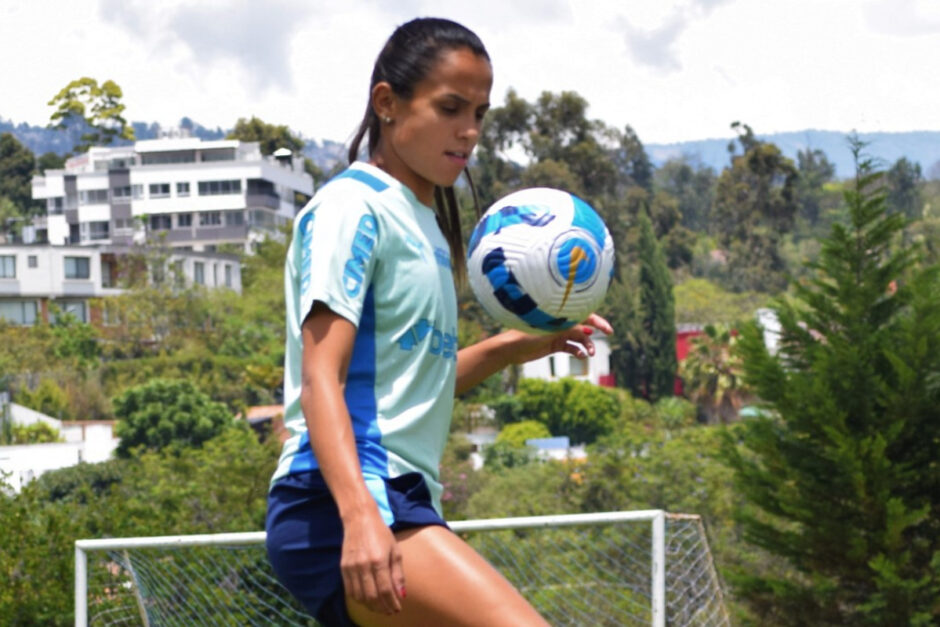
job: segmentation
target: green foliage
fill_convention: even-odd
[[[733,290],[750,290],[777,293],[786,286],[785,263],[779,251],[782,236],[792,229],[797,208],[794,190],[798,176],[792,161],[784,157],[777,146],[757,140],[750,127],[736,122],[732,126],[739,134],[738,139],[744,154],[734,155],[734,144],[728,146],[732,153],[732,165],[723,171],[718,181],[712,220],[712,231],[727,254],[726,287]]]
[[[692,338],[689,352],[680,369],[685,393],[701,410],[707,423],[727,423],[736,419],[738,411],[744,402],[750,398],[749,391],[742,379],[742,366],[740,358],[735,349],[738,338],[730,327],[725,325],[706,325],[703,330],[703,334]]]
[[[940,617],[940,569],[940,485],[935,464],[940,431],[937,409],[940,398],[940,285],[937,266],[915,272],[916,250],[893,246],[904,222],[899,213],[888,214],[871,163],[859,159],[861,144],[853,142],[858,165],[854,188],[845,193],[850,222],[835,225],[824,244],[812,279],[795,287],[795,302],[780,302],[776,309],[782,328],[779,354],[769,355],[756,324],[744,329],[741,342],[745,377],[767,405],[768,411],[743,423],[737,438],[726,441],[724,455],[735,472],[735,487],[749,503],[738,515],[746,540],[787,560],[798,575],[740,569],[731,577],[739,595],[769,624],[858,624],[915,625],[935,623]]]
[[[239,118],[231,132],[227,135],[225,139],[234,139],[246,142],[258,142],[262,155],[270,155],[280,148],[286,148],[294,152],[300,152],[304,147],[304,141],[293,134],[286,125],[269,124],[253,115],[250,119]]]
[[[766,294],[755,292],[732,292],[709,280],[702,278],[691,278],[677,285],[673,289],[677,323],[725,324],[730,325],[753,317],[756,310],[767,305],[769,298]]]
[[[886,192],[886,204],[889,211],[899,213],[909,219],[921,218],[922,214],[922,195],[921,186],[923,179],[920,164],[910,161],[903,156],[895,162],[885,174]]]
[[[497,420],[501,425],[526,421],[536,421],[544,425],[551,434],[569,437],[572,443],[589,443],[616,428],[620,408],[617,396],[610,391],[587,382],[567,378],[554,382],[523,378],[515,395],[494,403]]]
[[[81,137],[81,143],[73,148],[77,152],[85,152],[92,146],[109,144],[116,139],[135,140],[133,127],[129,125],[123,115],[126,106],[120,101],[123,96],[121,88],[110,79],[99,85],[96,79],[84,77],[72,81],[57,93],[47,104],[57,108],[50,117],[50,125],[63,130],[76,120],[87,124],[87,131]]]
[[[12,205],[17,214],[5,216],[0,212],[0,218],[4,217],[8,218],[27,215],[35,211],[36,205],[32,198],[31,180],[35,169],[35,158],[32,152],[24,146],[10,133],[2,133],[0,137],[0,198],[6,198]]]
[[[676,159],[670,159],[655,171],[655,189],[665,192],[677,200],[682,226],[695,231],[705,232],[708,228],[709,219],[715,192],[717,177],[712,169],[683,157]]]
[[[138,446],[155,451],[170,447],[181,449],[198,447],[233,424],[231,415],[223,404],[213,401],[187,380],[156,379],[146,384],[128,389],[113,400],[115,415],[119,421],[116,427],[116,434],[121,440],[117,450],[119,456],[128,457]]]
[[[807,149],[797,152],[797,163],[798,179],[796,185],[796,196],[799,207],[798,212],[799,216],[811,225],[816,224],[823,215],[826,200],[825,185],[833,179],[835,174],[835,167],[820,149]]]
[[[58,429],[43,422],[38,422],[28,425],[12,425],[12,437],[9,444],[26,444],[53,443],[63,441]]]
[[[518,448],[525,447],[528,440],[533,439],[549,438],[553,435],[543,423],[533,420],[522,420],[524,421],[508,424],[501,429],[496,439],[496,443],[504,443]]]
[[[94,326],[83,322],[73,315],[53,307],[53,313],[56,321],[51,325],[52,334],[56,341],[54,349],[54,354],[58,359],[76,364],[80,369],[96,366],[101,352],[99,344],[99,334]]]
[[[611,367],[619,385],[630,390],[634,395],[653,400],[672,394],[677,367],[675,341],[675,319],[671,277],[662,250],[654,236],[651,221],[642,212],[639,217],[639,241],[637,246],[639,265],[636,278],[626,273],[616,280],[608,303],[613,310],[612,321],[616,335],[612,344]],[[618,309],[617,302],[626,303]]]
[[[18,389],[14,397],[17,403],[39,412],[58,419],[67,419],[71,417],[68,395],[52,378],[43,378],[33,391],[26,387]]]
[[[146,452],[138,458],[115,460],[98,464],[85,464],[46,473],[15,496],[0,492],[0,581],[0,613],[6,625],[70,625],[74,623],[74,541],[81,538],[142,536],[247,531],[263,528],[268,484],[276,463],[279,447],[276,441],[259,442],[252,431],[244,426],[224,431],[198,449],[189,449],[181,456],[172,451]]]

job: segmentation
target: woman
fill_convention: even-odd
[[[453,184],[467,165],[489,105],[492,71],[486,50],[475,34],[452,21],[420,18],[397,28],[375,62],[366,113],[349,152],[351,167],[323,187],[297,218],[286,266],[288,336],[285,373],[285,423],[291,431],[272,482],[267,523],[269,557],[280,579],[317,619],[328,625],[537,625],[546,623],[506,580],[447,527],[440,514],[438,464],[447,436],[454,397],[506,366],[563,350],[582,358],[594,352],[587,326],[543,338],[510,330],[458,351],[456,297],[452,274],[465,275],[464,248]],[[368,134],[368,162],[355,162],[362,139]],[[608,322],[594,315],[587,322],[610,333]]]

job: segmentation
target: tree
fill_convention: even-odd
[[[81,136],[80,143],[74,147],[76,152],[86,152],[91,146],[111,144],[115,139],[135,140],[134,131],[123,116],[125,106],[121,101],[123,94],[121,89],[115,82],[108,80],[100,85],[96,79],[84,77],[72,81],[49,101],[47,105],[57,107],[50,118],[50,125],[59,129],[66,129],[77,123],[85,125],[85,131]]]
[[[821,216],[825,197],[824,185],[833,179],[835,175],[835,167],[828,159],[823,150],[806,148],[797,152],[797,164],[798,178],[796,188],[796,195],[799,206],[799,215],[811,225],[815,225]]]
[[[128,389],[113,400],[115,415],[118,420],[116,434],[121,440],[117,450],[119,456],[127,458],[136,447],[143,447],[153,450],[159,450],[169,447],[197,447],[232,425],[232,417],[224,405],[213,401],[187,380],[174,380],[156,379],[148,383]]]
[[[937,266],[917,271],[915,248],[893,246],[905,220],[898,214],[888,214],[870,161],[860,158],[861,143],[852,141],[857,167],[854,188],[844,193],[850,221],[834,225],[825,241],[811,281],[794,286],[794,302],[780,301],[775,308],[782,328],[778,354],[769,354],[756,323],[743,329],[741,343],[745,378],[767,405],[762,415],[742,422],[739,445],[729,437],[723,451],[735,474],[735,486],[749,504],[738,513],[745,539],[787,560],[796,572],[789,575],[740,571],[730,574],[737,591],[768,624],[816,625],[855,624],[908,625],[935,624],[940,612],[940,478],[935,461],[940,436],[940,285]]]
[[[551,433],[543,423],[533,420],[522,420],[524,421],[508,424],[497,434],[496,443],[504,443],[516,447],[525,447],[528,440],[532,439],[551,438]]]
[[[7,198],[22,216],[28,215],[36,207],[32,197],[31,179],[35,169],[35,158],[32,152],[24,146],[10,133],[2,133],[0,137],[0,198]]]
[[[920,186],[923,180],[920,164],[903,157],[896,161],[886,173],[887,196],[886,203],[889,211],[897,212],[909,219],[921,218],[922,202]]]
[[[616,396],[610,391],[587,382],[567,378],[552,382],[535,379],[522,379],[515,395],[506,397],[492,404],[498,421],[503,426],[524,421],[536,421],[544,425],[550,434],[569,437],[573,443],[589,443],[601,436],[612,431],[616,426],[620,411],[620,404]]]
[[[742,379],[740,359],[735,350],[737,337],[729,326],[708,324],[704,328],[704,333],[691,341],[691,349],[680,369],[685,393],[699,408],[707,423],[729,423],[736,419],[743,400],[747,395]]]
[[[250,119],[239,118],[235,126],[226,138],[249,142],[258,142],[262,155],[271,155],[279,149],[286,148],[300,155],[305,147],[303,139],[296,135],[285,125],[279,125],[267,123],[253,115]],[[314,180],[317,185],[328,179],[326,175],[310,158],[304,157],[304,169]]]
[[[738,133],[738,141],[744,153],[736,156],[734,143],[728,146],[732,156],[731,166],[724,170],[718,180],[712,220],[712,232],[727,252],[727,287],[736,290],[754,290],[775,293],[783,289],[787,283],[784,274],[786,265],[779,249],[782,236],[792,229],[797,206],[794,190],[798,174],[793,163],[783,155],[777,146],[758,140],[749,126],[735,122],[732,126]]]
[[[705,232],[708,228],[710,214],[714,197],[717,178],[714,170],[685,157],[667,161],[655,171],[655,186],[657,190],[667,193],[678,201],[678,207],[682,226],[694,231]]]
[[[638,268],[635,276],[625,276],[615,280],[614,297],[620,296],[628,304],[619,312],[615,311],[613,315],[616,338],[612,346],[611,364],[618,384],[628,389],[636,396],[652,401],[672,395],[677,368],[674,301],[671,276],[662,250],[655,238],[651,222],[644,212],[639,215],[639,240],[637,244]],[[618,302],[613,297],[610,302]]]

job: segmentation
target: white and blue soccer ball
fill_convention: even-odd
[[[504,326],[535,333],[551,333],[567,329],[581,322],[603,302],[613,275],[614,265],[614,246],[608,229],[594,209],[581,199],[567,192],[549,188],[529,188],[509,194],[492,205],[482,217],[471,235],[468,251],[468,272],[470,284],[476,296],[488,313]]]

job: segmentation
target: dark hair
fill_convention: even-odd
[[[398,97],[406,99],[412,98],[415,86],[427,76],[444,52],[466,48],[489,61],[489,56],[482,42],[475,33],[455,22],[439,18],[418,18],[399,26],[390,37],[376,59],[369,87],[370,96],[363,119],[351,143],[348,155],[350,163],[357,159],[363,138],[368,134],[368,154],[372,156],[378,145],[381,132],[380,121],[372,106],[371,91],[379,82],[387,82]],[[439,225],[450,245],[454,268],[459,279],[465,277],[466,265],[458,204],[453,187],[435,186],[434,193],[436,213]],[[464,172],[470,187],[477,216],[480,212],[475,189],[469,170],[465,167]]]

